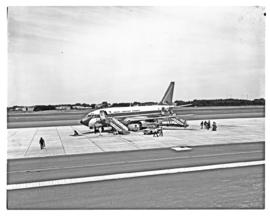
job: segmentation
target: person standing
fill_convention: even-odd
[[[101,136],[102,130],[101,126],[100,128],[99,126],[99,136]]]
[[[204,121],[204,128],[207,129],[207,123],[208,122]]]
[[[217,127],[216,122],[213,122],[212,129],[212,131],[216,131],[217,129]]]
[[[159,128],[155,128],[153,131],[153,137],[158,137],[159,135]]]
[[[45,142],[43,138],[41,137],[39,141],[40,147],[42,151],[45,147]]]
[[[204,124],[202,120],[200,125],[201,127],[201,129],[203,129],[203,126]]]
[[[157,135],[156,129],[154,129],[153,132],[153,137],[156,137]]]
[[[161,125],[160,130],[160,136],[163,136],[163,127]]]

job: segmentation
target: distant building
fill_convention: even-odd
[[[95,108],[99,109],[102,108],[107,108],[111,106],[111,104],[106,102],[102,102],[104,103],[97,104],[96,103]]]
[[[70,110],[71,108],[71,106],[56,106],[55,109],[58,110]]]
[[[14,111],[27,111],[27,107],[23,106],[18,106],[14,108]]]
[[[7,110],[10,111],[33,111],[34,110],[34,106],[14,106],[12,107],[8,107]]]
[[[84,110],[85,109],[90,109],[92,108],[88,106],[74,105],[76,106],[72,106],[72,109]]]
[[[26,109],[26,111],[33,111],[34,110],[34,106],[27,106]]]

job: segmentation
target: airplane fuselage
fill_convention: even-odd
[[[90,128],[104,127],[109,125],[119,132],[133,130],[132,126],[137,130],[138,128],[141,129],[143,124],[151,123],[155,123],[159,120],[165,120],[169,117],[175,117],[175,114],[173,114],[172,110],[174,106],[172,101],[173,97],[174,86],[174,82],[171,82],[164,95],[162,99],[158,105],[144,106],[117,107],[105,108],[95,110],[87,114],[80,122]],[[186,126],[185,122],[176,121],[178,125]]]
[[[125,123],[125,124],[134,123],[147,120],[149,118],[153,118],[161,116],[164,116],[169,109],[173,107],[174,106],[166,105],[153,105],[151,106],[140,106],[122,107],[118,107],[104,108],[96,110],[91,112],[85,117],[81,120],[81,123],[90,127],[91,128],[95,127],[98,123],[101,123],[101,119],[100,114],[104,113],[109,117],[113,117],[119,119]]]

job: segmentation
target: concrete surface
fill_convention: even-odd
[[[200,145],[249,142],[265,141],[264,126],[265,118],[248,118],[246,119],[221,119],[215,120],[219,129],[215,132],[208,130],[200,129],[200,120],[189,121],[190,126],[188,129],[174,128],[164,128],[164,137],[154,137],[151,135],[143,135],[142,132],[133,132],[128,135],[114,135],[110,133],[96,134],[91,133],[87,127],[79,125],[75,126],[44,127],[34,128],[26,128],[8,129],[8,159],[17,158],[42,157],[47,156],[65,155],[91,153],[122,151],[157,148],[167,148],[179,145],[182,146],[193,146]],[[39,141],[40,136],[44,138],[46,143],[46,150],[40,150]],[[81,133],[81,136],[73,136],[73,128]]]

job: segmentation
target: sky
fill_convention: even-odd
[[[175,82],[174,100],[214,99],[219,98],[245,98],[252,99],[265,97],[265,23],[264,8],[260,7],[112,7],[16,7],[8,7],[8,105],[26,105],[76,103],[100,103],[104,101],[113,102],[154,101],[160,101],[171,80]]]

